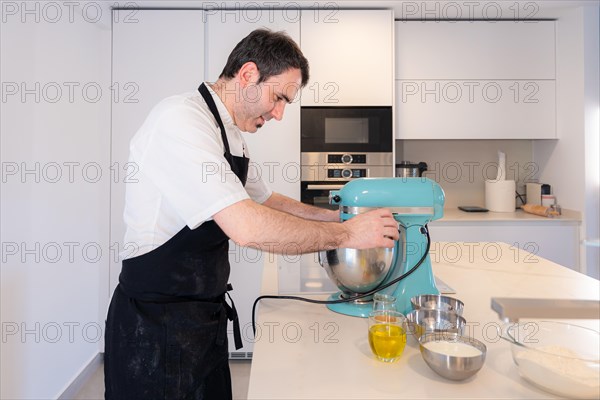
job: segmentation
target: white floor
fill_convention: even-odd
[[[243,400],[247,399],[248,386],[249,382],[251,360],[232,360],[230,363],[230,367],[232,378],[233,399],[238,400]],[[104,382],[103,365],[100,366],[85,385],[73,399],[74,400],[99,400],[104,399]]]

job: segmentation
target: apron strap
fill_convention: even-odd
[[[238,315],[233,301],[228,292],[227,292],[221,297],[223,308],[219,318],[219,330],[217,334],[217,344],[221,345],[224,343],[226,336],[226,319],[233,322],[233,329],[235,348],[237,350],[243,347],[241,336],[241,333]],[[229,291],[233,289],[231,284],[227,284],[227,291]],[[229,299],[231,306],[227,303],[225,295],[226,294]]]
[[[226,131],[216,105],[209,91],[204,83],[199,86],[198,90],[204,99],[211,112],[215,118],[219,126],[225,150],[225,154],[230,154],[230,150],[229,145],[226,134]]]
[[[226,292],[227,298],[228,296],[230,303],[231,301],[231,306],[228,305],[224,297],[224,301],[223,301],[227,316],[228,319],[233,322],[233,327],[234,341],[236,349],[237,350],[243,347],[241,336],[241,332],[240,327],[239,320],[236,308],[234,303],[231,297],[228,292]],[[233,290],[232,284],[228,283],[228,291]]]

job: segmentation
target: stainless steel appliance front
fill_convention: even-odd
[[[337,181],[346,182],[351,179],[363,177],[392,177],[394,173],[393,166],[393,152],[371,153],[367,152],[363,153],[321,152],[303,152],[301,155],[301,180],[304,182],[316,182]]]

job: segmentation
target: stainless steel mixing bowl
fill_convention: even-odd
[[[464,307],[464,303],[456,298],[442,295],[426,294],[411,298],[411,303],[414,310],[425,309],[439,310],[454,313],[458,315],[462,315]]]
[[[441,332],[462,333],[466,321],[463,317],[451,312],[442,311],[440,310],[420,309],[409,312],[406,317],[408,322],[409,333],[411,333],[417,338],[426,333],[435,332]]]
[[[395,247],[391,248],[355,249],[347,248],[343,248],[319,252],[319,261],[321,265],[326,271],[329,277],[343,293],[346,298],[358,293],[364,293],[377,287],[386,278],[394,259]]]
[[[419,339],[421,355],[430,368],[443,377],[453,380],[461,380],[466,379],[476,374],[484,364],[487,350],[485,344],[473,338],[453,333],[428,333],[424,335]],[[449,345],[445,352],[441,350],[436,351],[431,349],[425,345],[430,342],[435,342]],[[468,352],[458,349],[452,349],[451,343],[455,343],[464,348],[466,344]]]

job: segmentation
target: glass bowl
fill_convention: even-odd
[[[571,324],[554,321],[537,321],[510,325],[506,331],[511,347],[513,359],[518,368],[519,374],[527,381],[544,390],[563,397],[582,399],[600,399],[600,333],[591,329]]]

